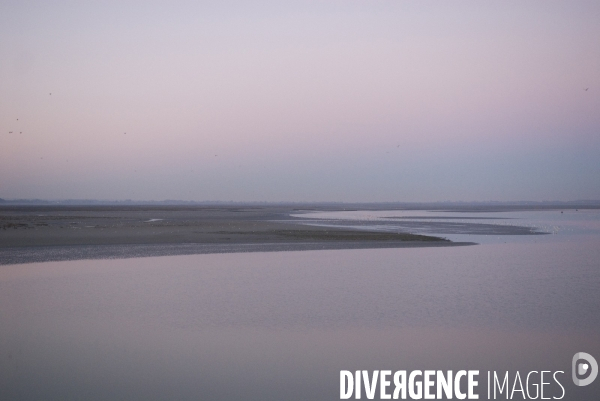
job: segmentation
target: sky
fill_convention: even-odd
[[[294,1],[167,1],[0,1],[0,198],[136,200],[409,202],[418,201],[600,200],[600,1],[564,1]]]

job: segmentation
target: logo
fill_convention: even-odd
[[[598,365],[596,360],[590,354],[583,352],[578,352],[573,356],[572,363],[572,378],[575,385],[580,386],[586,386],[592,383],[596,379],[598,372]]]
[[[370,400],[376,398],[379,394],[379,399],[410,399],[414,400],[429,399],[479,399],[479,383],[486,380],[480,374],[479,370],[444,371],[440,370],[372,370],[357,370],[353,372],[348,370],[340,370],[340,400],[346,400],[352,398],[359,400],[364,397]],[[565,388],[561,382],[560,377],[565,371],[536,370],[527,372],[513,371],[487,371],[487,400],[514,399],[516,395],[526,399],[549,399],[562,400],[565,396]],[[592,383],[598,375],[598,363],[592,355],[584,352],[577,352],[572,359],[572,378],[575,386],[586,386]]]

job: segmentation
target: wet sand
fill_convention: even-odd
[[[374,248],[465,245],[471,243],[454,243],[442,238],[404,233],[390,233],[321,227],[303,225],[301,219],[290,217],[291,213],[313,210],[323,210],[323,207],[301,207],[295,206],[50,206],[7,206],[0,208],[0,264],[8,264],[63,260],[115,258],[207,253],[284,251],[297,250]],[[343,210],[343,208],[327,207],[331,210]]]

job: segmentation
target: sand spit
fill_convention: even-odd
[[[459,245],[442,238],[404,233],[375,232],[352,229],[336,229],[303,225],[303,220],[288,216],[298,212],[297,208],[278,206],[235,207],[143,206],[13,206],[0,208],[0,264],[8,264],[64,260],[114,258],[209,253],[285,251],[300,250],[378,248],[428,246],[446,246]]]
[[[357,241],[353,242],[311,242],[238,244],[141,244],[119,245],[90,245],[68,246],[32,247],[0,248],[0,265],[88,259],[119,259],[164,256],[223,253],[268,252],[297,251],[393,248],[433,247],[446,246],[475,245],[474,243],[463,242],[459,243],[444,241]]]

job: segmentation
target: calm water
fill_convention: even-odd
[[[583,235],[600,237],[600,213],[596,210],[566,210],[502,212],[475,212],[402,210],[388,211],[359,211],[323,212],[313,212],[292,215],[305,224],[322,226],[367,228],[378,231],[403,232],[444,237],[454,241],[471,241],[479,243],[501,243],[512,242],[527,243],[543,241],[558,242],[575,240]],[[551,236],[529,235],[531,234],[553,234]]]
[[[576,388],[570,379],[571,357],[581,350],[600,358],[600,257],[599,212],[565,212],[562,217],[534,211],[511,217],[511,224],[537,224],[535,228],[554,227],[552,235],[522,236],[501,236],[482,245],[451,248],[394,249],[227,254],[88,261],[54,262],[0,267],[0,399],[47,400],[339,400],[339,371],[363,369],[481,369],[480,399],[485,399],[485,370],[562,370],[567,400],[599,399],[600,379],[587,387]]]

